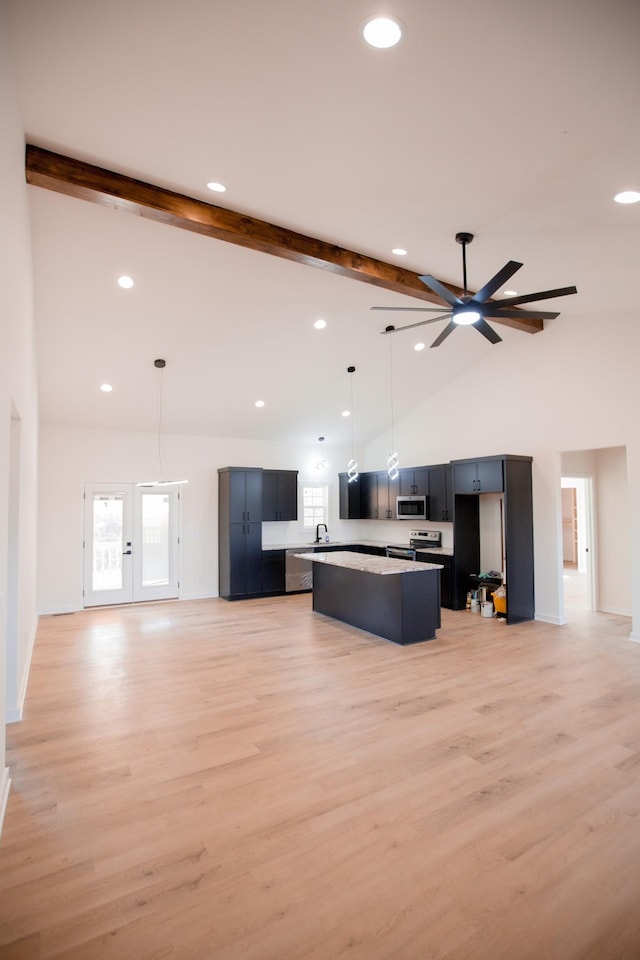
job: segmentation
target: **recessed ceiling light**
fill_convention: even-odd
[[[349,410],[345,410],[342,412],[342,416],[345,417],[345,418],[350,416],[351,414]]]
[[[208,189],[214,192],[222,193],[227,191],[225,190],[227,189],[222,183],[212,181],[207,183]]]
[[[393,254],[399,256],[406,256],[408,251],[402,248],[393,248],[392,251]]]
[[[614,199],[617,203],[624,204],[631,204],[640,202],[640,192],[634,191],[624,191],[615,195]]]
[[[130,276],[124,275],[118,278],[118,284],[121,288],[125,289],[129,289],[133,287],[134,283],[133,279]]]
[[[100,390],[106,393],[112,392],[113,389],[112,385],[108,384],[109,383],[105,383],[100,386]]]
[[[424,348],[425,350],[425,345],[423,342],[419,342],[415,344],[414,349],[414,350],[418,352],[423,350]]]
[[[364,25],[363,34],[366,41],[369,45],[382,49],[394,46],[400,41],[403,31],[399,21],[386,17],[378,17],[370,20]]]
[[[261,408],[265,406],[265,402],[262,400],[258,400],[254,403],[257,408]]]
[[[504,295],[509,297],[516,296],[518,295],[517,291],[513,290],[504,290]]]
[[[317,319],[314,323],[314,327],[319,330],[325,328],[327,324],[325,320],[323,319]]]

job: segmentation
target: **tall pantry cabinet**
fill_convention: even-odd
[[[219,595],[227,600],[262,594],[262,468],[222,468],[218,470],[219,480]]]

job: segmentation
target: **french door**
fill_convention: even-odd
[[[178,573],[179,528],[178,517],[180,492],[178,487],[140,488],[134,484],[86,483],[84,500],[84,607],[176,598],[179,592]]]

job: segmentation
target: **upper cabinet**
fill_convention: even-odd
[[[339,519],[360,519],[363,517],[362,508],[362,475],[359,475],[353,482],[349,482],[349,478],[347,473],[339,473]]]
[[[243,523],[256,522],[260,523],[262,519],[262,471],[258,468],[227,468],[218,471],[225,486],[226,505],[225,510],[228,521],[232,523],[237,522]]]
[[[428,467],[429,520],[435,522],[454,522],[453,508],[454,503],[452,481],[452,469],[450,464],[442,464]]]
[[[427,467],[401,469],[399,472],[399,496],[405,496],[418,495],[425,496],[429,496],[429,473]]]
[[[453,476],[453,494],[499,493],[504,491],[503,461],[501,457],[472,460],[461,460],[452,462]]]
[[[284,521],[297,520],[298,510],[297,483],[298,471],[269,470],[265,469],[262,473],[262,521]]]
[[[387,471],[378,471],[374,472],[361,474],[362,488],[362,519],[396,519],[396,500],[399,490],[399,484],[398,479],[392,480],[388,475]]]

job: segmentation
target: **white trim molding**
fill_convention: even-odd
[[[21,681],[21,686],[16,706],[7,708],[5,722],[11,724],[21,722],[23,717],[24,705],[27,691],[33,653],[39,619],[38,615],[36,615],[33,622],[28,653]]]
[[[11,785],[11,780],[9,774],[9,768],[5,767],[0,782],[0,835],[2,832],[2,828]]]
[[[560,617],[553,615],[547,615],[536,612],[534,618],[535,620],[555,625],[560,625],[562,626],[568,623],[566,617]]]

